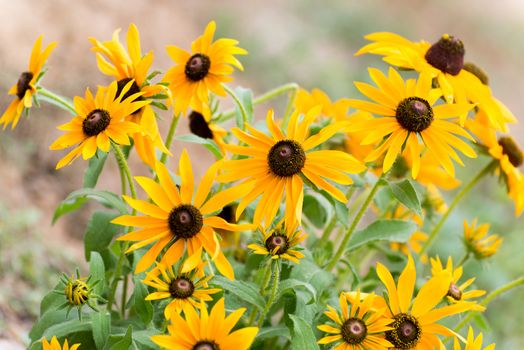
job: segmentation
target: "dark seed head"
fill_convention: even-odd
[[[192,350],[220,350],[220,347],[213,341],[201,341],[199,342],[193,346]]]
[[[477,77],[484,85],[489,85],[489,79],[485,71],[476,65],[470,62],[465,62],[467,63],[464,63],[463,69],[471,73]]]
[[[396,110],[396,118],[400,125],[406,130],[413,132],[420,132],[428,128],[431,124],[434,118],[433,115],[433,110],[427,101],[418,97],[409,97],[400,102]]]
[[[110,116],[108,112],[104,110],[100,109],[95,109],[89,113],[83,122],[82,128],[85,135],[89,137],[98,135],[98,134],[106,129],[110,123]]]
[[[510,162],[514,167],[518,167],[523,164],[524,158],[522,151],[513,139],[513,138],[507,136],[501,137],[498,141],[499,145],[502,147],[503,153],[508,156]]]
[[[187,239],[191,238],[200,232],[203,225],[203,219],[202,215],[198,209],[191,205],[183,204],[173,208],[169,215],[168,220],[168,225],[170,229],[171,233],[177,237]]]
[[[275,232],[270,237],[269,236],[265,242],[266,249],[270,252],[272,252],[275,248],[279,248],[275,254],[278,255],[284,254],[287,250],[289,248],[289,244],[288,239],[286,235],[280,232]]]
[[[199,81],[206,77],[209,71],[211,63],[209,57],[205,55],[201,54],[195,54],[190,58],[186,64],[185,69],[185,74],[188,79],[194,82]]]
[[[417,319],[410,315],[402,313],[394,316],[394,321],[390,325],[393,329],[386,332],[386,339],[392,343],[395,347],[395,349],[411,349],[415,348],[419,341],[421,337],[421,328]]]
[[[348,343],[354,345],[360,344],[366,337],[367,333],[367,328],[365,324],[361,319],[357,318],[350,318],[344,322],[341,327],[341,334],[343,339]]]
[[[203,138],[208,139],[213,139],[213,133],[204,117],[200,112],[192,111],[189,116],[189,128],[192,133]]]
[[[292,140],[282,140],[273,145],[268,154],[268,163],[269,167],[274,174],[281,177],[289,177],[298,174],[304,166],[306,157],[305,153],[300,144]]]
[[[134,81],[131,86],[129,90],[122,96],[121,101],[122,101],[128,98],[134,94],[141,92],[139,87],[136,83],[136,81]],[[124,78],[126,79],[119,80],[117,83],[117,90],[116,97],[120,96],[120,95],[124,88],[132,79],[130,78]],[[142,96],[140,96],[135,99],[132,102],[144,100]],[[140,108],[133,113],[133,115],[137,114],[140,112],[141,108]]]
[[[458,75],[462,68],[463,68],[464,62],[465,49],[462,41],[452,36],[446,34],[441,37],[441,39],[430,47],[425,56],[426,61],[434,67],[446,73],[453,75]]]
[[[30,89],[30,83],[33,77],[33,73],[29,72],[23,72],[20,76],[18,81],[17,84],[17,91],[16,95],[20,100],[23,99],[27,90]]]
[[[191,280],[187,279],[183,277],[179,277],[171,281],[169,288],[169,291],[172,297],[178,299],[184,299],[188,298],[193,295],[195,287]]]
[[[218,215],[219,217],[223,219],[229,223],[236,223],[235,217],[235,213],[233,205],[226,205]]]
[[[462,296],[462,292],[456,284],[452,282],[450,285],[447,295],[457,301],[461,300]]]

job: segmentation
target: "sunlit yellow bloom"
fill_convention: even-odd
[[[384,56],[383,60],[392,65],[406,69],[412,69],[422,74],[428,74],[431,79],[435,79],[442,90],[443,96],[448,103],[466,103],[471,102],[476,103],[479,109],[484,110],[489,118],[490,126],[505,131],[507,122],[516,122],[516,119],[502,103],[494,98],[488,86],[483,84],[479,78],[464,67],[464,58],[465,50],[462,41],[445,33],[439,41],[432,45],[424,41],[412,42],[396,34],[385,32],[379,32],[366,35],[365,38],[373,42],[360,49],[355,55],[369,53]],[[460,121],[463,126],[467,113],[460,113]]]
[[[347,131],[360,132],[366,135],[362,144],[372,144],[384,139],[381,145],[366,157],[367,162],[376,161],[384,152],[383,171],[388,172],[396,159],[403,149],[410,154],[413,162],[411,172],[413,178],[417,178],[421,167],[421,154],[426,151],[432,154],[450,175],[454,178],[454,168],[451,158],[463,165],[454,148],[459,150],[469,157],[476,157],[474,150],[465,142],[456,135],[473,140],[471,136],[461,127],[448,119],[469,111],[474,105],[464,103],[460,104],[447,104],[433,106],[441,95],[440,89],[433,89],[430,76],[426,74],[421,74],[418,80],[410,79],[404,81],[397,71],[391,67],[387,77],[377,69],[370,68],[369,72],[378,89],[366,83],[355,82],[356,88],[374,102],[355,100],[350,100],[351,107],[378,115],[382,117],[351,123]]]
[[[205,264],[201,262],[200,258],[195,256],[192,260],[188,259],[184,263],[177,266],[158,263],[156,267],[149,272],[143,282],[148,285],[156,289],[158,291],[149,294],[144,300],[170,299],[171,300],[164,310],[165,319],[170,319],[172,312],[180,313],[185,305],[189,305],[197,308],[201,306],[201,301],[213,301],[211,294],[219,293],[222,289],[212,288],[208,288],[208,282],[213,276],[205,276],[203,269]]]
[[[384,265],[377,263],[376,272],[388,291],[388,306],[391,313],[387,312],[386,316],[395,319],[389,326],[394,329],[386,332],[386,339],[392,343],[396,349],[433,350],[440,347],[441,343],[437,335],[452,336],[456,334],[446,327],[437,323],[441,318],[470,310],[476,303],[465,302],[434,308],[441,302],[448,292],[452,277],[450,273],[446,271],[428,280],[421,288],[413,300],[413,295],[416,279],[416,269],[412,258],[408,256],[408,263],[400,275],[396,286],[392,275]]]
[[[74,350],[78,349],[81,344],[76,344],[69,346],[68,343],[67,338],[64,342],[63,347],[61,346],[56,337],[57,336],[53,336],[51,340],[51,342],[48,342],[46,338],[42,338],[42,340],[43,350]]]
[[[342,98],[334,102],[332,102],[328,95],[320,89],[316,88],[309,92],[303,89],[299,89],[294,103],[295,108],[301,113],[304,114],[313,108],[320,105],[322,109],[320,113],[323,116],[333,119],[337,121],[341,121],[346,119],[349,106],[347,98]]]
[[[477,219],[474,219],[470,226],[465,219],[464,224],[464,242],[468,251],[474,254],[477,259],[482,259],[490,257],[496,253],[503,239],[496,234],[488,235],[490,225],[486,223],[477,226]]]
[[[125,99],[123,97],[131,87],[132,81],[128,82],[117,96],[117,82],[115,81],[107,87],[99,87],[95,97],[88,88],[84,98],[76,96],[74,100],[74,104],[77,115],[69,122],[58,127],[59,130],[66,131],[66,134],[56,139],[50,147],[51,150],[59,150],[79,144],[74,149],[59,161],[56,167],[58,169],[69,164],[82,154],[83,159],[89,159],[95,155],[97,148],[105,152],[109,152],[110,146],[110,140],[120,145],[129,145],[130,141],[128,136],[133,133],[140,132],[140,126],[123,119],[150,102],[148,101],[135,101],[141,93],[134,94]]]
[[[494,350],[495,348],[495,344],[491,344],[486,347],[483,348],[483,337],[482,333],[479,333],[477,337],[475,337],[473,331],[472,327],[469,327],[468,334],[465,346],[463,350]],[[457,338],[455,338],[454,341],[454,346],[453,350],[461,350],[462,348]],[[445,350],[443,347],[441,350]]]
[[[23,72],[20,76],[18,81],[10,89],[8,93],[10,95],[16,95],[16,99],[11,102],[7,109],[0,118],[0,125],[2,125],[4,130],[10,123],[13,130],[18,123],[24,108],[28,109],[32,107],[33,101],[33,95],[37,93],[37,84],[41,76],[42,69],[47,59],[57,44],[56,42],[50,43],[42,52],[42,36],[39,36],[35,42],[32,51],[28,68],[28,71]]]
[[[515,202],[515,216],[521,215],[524,210],[524,175],[520,169],[521,166],[524,162],[524,154],[522,150],[512,137],[508,135],[497,138],[495,130],[485,126],[482,122],[482,116],[477,115],[476,119],[466,121],[466,127],[479,139],[479,143],[487,148],[487,153],[498,162],[497,168],[507,188],[508,196]]]
[[[134,78],[134,83],[123,98],[124,99],[138,92],[143,93],[135,99],[140,100],[166,93],[166,89],[163,85],[151,84],[148,80],[149,70],[153,62],[153,52],[149,52],[143,56],[141,51],[141,47],[138,29],[134,24],[130,24],[127,34],[127,52],[119,39],[120,28],[116,30],[111,41],[101,42],[93,38],[88,38],[93,45],[92,51],[96,52],[97,61],[100,71],[107,75],[114,77],[118,82],[119,91],[130,81]],[[170,154],[163,142],[159,131],[155,115],[150,105],[146,105],[129,116],[129,120],[142,126],[141,132],[132,134],[134,145],[140,158],[152,168],[155,162],[155,148],[162,152]]]
[[[292,225],[284,224],[284,220],[282,220],[270,230],[266,231],[262,227],[258,230],[262,236],[262,242],[259,244],[251,244],[247,247],[253,250],[255,254],[270,255],[272,259],[286,259],[300,264],[299,260],[305,256],[297,250],[293,249],[307,237],[307,235],[297,228],[297,224]]]
[[[341,314],[332,307],[327,305],[328,310],[323,313],[335,323],[335,326],[328,324],[324,324],[317,327],[320,330],[329,334],[318,341],[319,344],[327,344],[335,342],[339,344],[331,348],[334,350],[357,350],[364,349],[385,350],[391,348],[393,345],[385,339],[384,332],[392,330],[388,325],[394,321],[384,316],[387,308],[377,309],[374,308],[374,301],[377,296],[373,294],[361,295],[359,291],[355,293],[341,293],[339,299]]]
[[[224,300],[222,297],[214,306],[209,314],[206,307],[202,302],[201,315],[198,315],[193,307],[184,306],[184,319],[177,313],[172,313],[170,319],[171,323],[168,327],[169,335],[156,335],[151,337],[151,340],[163,349],[190,350],[248,350],[258,332],[258,327],[248,327],[237,329],[231,332],[244,312],[244,308],[238,309],[226,317],[224,304]]]
[[[430,258],[432,268],[431,272],[433,276],[437,276],[443,271],[447,271],[452,274],[452,280],[447,295],[448,302],[455,303],[460,302],[468,299],[480,297],[486,293],[486,291],[480,290],[476,290],[464,291],[474,282],[475,278],[471,278],[459,285],[459,281],[462,276],[463,270],[462,266],[453,269],[452,257],[448,257],[446,267],[444,268],[438,256],[435,258]],[[473,310],[480,311],[484,311],[485,307],[476,304]]]
[[[242,183],[234,187],[240,188],[244,195],[236,211],[237,218],[249,204],[261,196],[254,214],[254,223],[259,224],[264,220],[267,226],[272,222],[285,195],[285,223],[301,222],[304,183],[302,179],[302,174],[319,188],[324,190],[341,202],[347,201],[343,192],[324,179],[328,179],[347,186],[353,182],[347,174],[362,172],[365,168],[361,163],[345,152],[332,150],[312,150],[343,129],[345,123],[334,123],[324,128],[317,134],[309,136],[309,125],[319,116],[319,107],[310,110],[299,122],[300,113],[296,111],[291,115],[285,134],[274,121],[272,109],[267,113],[266,121],[271,137],[248,125],[249,134],[237,128],[231,129],[234,135],[248,146],[226,145],[226,149],[235,154],[250,157],[245,159],[224,161],[223,172],[217,179],[223,182],[229,182],[245,179]]]
[[[365,134],[358,132],[354,132],[346,131],[346,137],[344,141],[345,150],[359,161],[364,162],[365,158],[374,150],[378,142],[371,144],[361,144],[365,136]],[[364,120],[370,120],[374,119],[371,113],[361,111],[356,111],[349,116],[346,120],[351,124],[355,122],[360,122]],[[382,169],[373,168],[375,174],[380,175]]]
[[[237,46],[238,41],[232,39],[222,38],[212,42],[216,27],[215,21],[210,21],[203,34],[193,42],[191,47],[192,53],[188,52],[175,46],[167,46],[167,52],[176,65],[168,70],[162,81],[168,82],[174,101],[174,107],[175,113],[186,113],[188,106],[204,113],[209,110],[209,91],[220,96],[225,96],[226,92],[221,84],[234,80],[230,76],[233,72],[235,67],[240,70],[244,70],[242,64],[236,59],[234,55],[246,55],[247,51]]]
[[[139,273],[148,269],[162,252],[164,248],[168,248],[163,254],[162,261],[168,265],[178,262],[183,255],[187,245],[188,259],[200,259],[203,249],[208,253],[219,271],[228,278],[234,279],[234,272],[230,264],[223,254],[214,229],[223,229],[231,231],[239,231],[252,228],[252,225],[236,225],[230,224],[214,214],[226,205],[238,199],[242,194],[236,189],[229,189],[219,192],[208,198],[220,163],[216,163],[206,171],[195,194],[193,171],[188,154],[184,148],[179,163],[180,189],[174,183],[165,165],[158,161],[155,167],[160,183],[146,177],[135,177],[135,179],[149,196],[152,202],[125,197],[126,203],[146,216],[136,216],[126,215],[116,218],[111,222],[122,225],[144,228],[117,238],[126,241],[137,241],[126,251],[128,253],[152,243],[155,243],[143,256],[136,266],[135,273]]]

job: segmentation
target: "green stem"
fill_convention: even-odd
[[[479,305],[486,307],[491,301],[499,295],[505,292],[524,284],[524,276],[514,280],[499,288],[493,291],[484,298],[482,302],[479,303]],[[472,319],[477,312],[469,311],[468,315],[455,327],[455,331],[457,332]]]
[[[280,262],[279,264],[280,259],[278,259],[273,262],[272,271],[273,269],[272,280],[273,284],[271,289],[271,293],[266,304],[258,321],[258,325],[259,329],[262,326],[267,314],[269,311],[272,305],[275,300],[278,290],[280,279]]]
[[[78,114],[77,113],[71,101],[70,101],[66,98],[56,94],[52,92],[41,86],[38,89],[38,95],[40,95],[46,97],[47,102],[48,102],[71,113],[71,114],[76,116]]]
[[[125,274],[123,279],[124,281],[122,292],[121,307],[121,313],[124,318],[125,318],[125,312],[127,301],[127,296],[128,280],[128,276],[129,275]]]
[[[248,118],[247,111],[246,111],[244,106],[236,94],[231,88],[226,85],[222,85],[228,94],[232,97],[239,109],[242,116],[243,124],[241,128],[243,130],[245,130],[245,125],[247,124]]]
[[[484,167],[469,183],[464,186],[454,199],[448,209],[433,229],[430,234],[428,239],[422,247],[418,255],[422,256],[429,248],[432,244],[443,225],[446,221],[448,217],[463,197],[487,174],[491,171],[496,163],[494,159]]]
[[[180,114],[175,114],[177,115],[173,115],[173,119],[172,119],[168,133],[166,137],[165,145],[168,150],[169,150],[174,138],[175,131],[177,127],[180,118]],[[169,156],[165,153],[164,152],[161,156],[160,161],[162,164],[165,164],[167,160],[167,156]]]
[[[351,236],[354,232],[358,224],[362,218],[371,202],[372,202],[373,198],[381,184],[383,177],[386,175],[383,173],[377,180],[374,185],[366,199],[360,208],[353,221],[351,225],[348,229],[336,253],[333,258],[330,262],[326,267],[327,271],[331,271],[333,269],[344,252]]]
[[[323,233],[320,239],[320,242],[327,242],[333,230],[336,226],[337,220],[338,219],[336,214],[334,214],[331,220],[326,228]],[[356,186],[352,186],[349,190],[346,195],[347,200],[349,201],[354,193],[356,189]]]
[[[263,296],[264,296],[271,277],[271,265],[266,264],[265,271],[262,282],[260,286],[259,293]],[[257,313],[257,308],[253,308],[251,313],[249,317],[248,325],[252,325],[254,323]]]
[[[464,265],[468,260],[471,256],[471,254],[468,250],[465,255],[462,258],[455,266],[455,268],[457,268]]]

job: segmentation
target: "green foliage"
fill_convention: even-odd
[[[118,214],[103,212],[95,212],[92,216],[87,225],[86,232],[84,236],[84,243],[86,260],[90,261],[91,252],[97,252],[101,254],[108,251],[108,248],[113,238],[120,230],[121,226],[113,224],[110,222],[119,215]]]
[[[407,241],[416,229],[416,225],[415,222],[391,219],[392,220],[377,220],[362,230],[355,232],[349,241],[347,249],[349,251],[356,249],[368,243],[379,241],[401,242],[402,243]]]
[[[411,180],[406,179],[400,182],[388,182],[389,188],[396,199],[407,208],[412,211],[416,213],[417,215],[422,216],[421,202],[420,197],[415,188]]]
[[[243,301],[249,304],[254,306],[260,310],[264,309],[265,302],[260,293],[258,289],[257,285],[251,282],[247,282],[238,280],[234,281],[230,281],[229,279],[219,276],[215,276],[211,282],[213,284],[220,287],[225,291],[234,295],[239,298]]]
[[[293,315],[289,315],[293,325],[291,333],[291,348],[294,350],[321,350],[316,342],[316,338],[310,323],[303,319],[297,316]]]
[[[202,145],[212,153],[218,161],[223,158],[222,153],[215,141],[211,139],[206,139],[196,135],[192,134],[187,134],[185,135],[181,135],[174,138],[178,141],[193,143]]]

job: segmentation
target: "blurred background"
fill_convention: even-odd
[[[164,46],[171,44],[188,49],[192,40],[202,33],[208,21],[214,19],[217,23],[217,35],[238,39],[250,54],[241,58],[246,71],[236,73],[234,85],[242,85],[254,90],[255,95],[286,82],[296,82],[308,90],[317,87],[326,91],[332,99],[357,96],[353,80],[367,80],[366,66],[375,66],[384,70],[386,65],[374,56],[354,57],[353,53],[365,43],[363,35],[377,31],[395,32],[415,41],[423,39],[433,43],[445,32],[461,38],[466,46],[466,60],[473,61],[488,72],[493,92],[523,121],[524,115],[522,97],[524,89],[524,2],[517,0],[416,1],[356,0],[271,0],[129,1],[0,0],[0,111],[5,111],[11,99],[6,93],[27,67],[32,46],[38,34],[44,35],[44,44],[59,40],[59,45],[48,61],[48,70],[42,84],[51,90],[69,97],[84,94],[85,88],[107,83],[111,80],[99,72],[87,38],[92,36],[102,41],[109,40],[115,28],[122,28],[121,40],[132,21],[139,27],[143,52],[155,51],[155,67],[165,71],[171,63]],[[16,129],[0,132],[0,350],[23,349],[27,343],[27,333],[37,315],[42,296],[54,286],[61,271],[71,274],[76,266],[84,267],[82,236],[92,208],[88,206],[75,214],[63,217],[52,227],[51,220],[56,205],[73,190],[81,186],[85,162],[78,160],[71,166],[55,172],[55,164],[65,153],[48,151],[48,147],[59,134],[55,127],[70,120],[69,114],[46,104],[41,110],[31,110],[30,118],[23,118]],[[463,218],[492,221],[492,231],[501,234],[505,240],[498,254],[482,264],[471,261],[466,265],[466,274],[478,276],[477,287],[490,291],[523,273],[524,219],[514,217],[512,204],[495,178],[488,178],[462,204],[462,208],[449,221],[444,231],[449,239],[439,239],[438,251],[458,257],[461,253],[460,239]],[[486,314],[489,323],[486,338],[497,342],[497,349],[518,349],[524,342],[523,288],[502,296],[492,303]],[[109,161],[99,187],[118,191],[119,182],[114,161]],[[514,138],[523,147],[524,123],[511,127]],[[463,179],[472,178],[475,166],[467,167],[459,175]],[[212,161],[200,148],[189,152],[203,155],[202,168]],[[163,132],[167,131],[169,119],[159,122]],[[187,133],[187,126],[182,124],[179,134]]]

